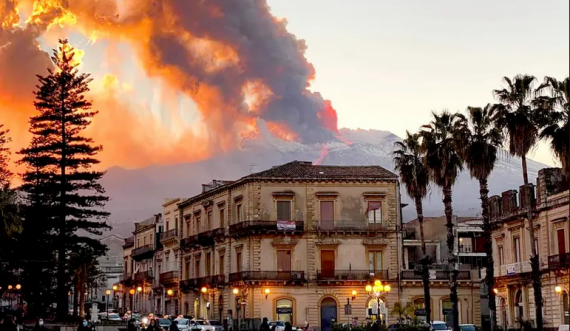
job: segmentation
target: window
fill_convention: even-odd
[[[195,217],[196,225],[196,233],[199,233],[200,231],[200,219],[201,219],[200,215],[196,215]]]
[[[188,260],[185,264],[185,271],[184,269],[185,275],[185,279],[191,279],[190,268],[190,263]]]
[[[368,258],[369,270],[370,272],[381,271],[382,269],[382,252],[380,251],[369,251],[368,254]]]
[[[320,220],[321,228],[326,230],[330,230],[334,228],[334,202],[332,201],[321,201],[320,204]]]
[[[225,259],[224,255],[220,255],[219,258],[219,270],[218,274],[220,275],[224,275],[225,273]]]
[[[165,261],[165,269],[167,270],[171,270],[170,262],[169,260],[169,256],[166,256]]]
[[[191,232],[191,224],[192,223],[188,222],[186,224],[186,235],[189,236],[190,236]]]
[[[200,277],[200,261],[201,260],[197,259],[195,261],[195,267],[194,271],[195,273],[195,277],[198,278]]]
[[[291,271],[291,250],[277,250],[277,271]]]
[[[441,303],[443,320],[444,322],[448,322],[452,321],[452,308],[453,306],[451,301],[448,297],[448,299],[444,299]],[[448,327],[444,328],[447,329],[447,328]]]
[[[225,211],[222,207],[219,211],[220,223],[220,227],[223,228],[225,227],[224,222],[225,224]]]
[[[210,276],[211,274],[211,253],[207,253],[206,255],[206,259],[205,274],[206,276]]]
[[[286,322],[293,323],[293,318],[292,320],[293,312],[293,301],[289,299],[280,299],[276,301],[277,320],[281,322]]]
[[[166,219],[166,226],[165,230],[168,231],[170,229],[169,224],[169,219]]]
[[[212,216],[213,214],[211,210],[210,209],[207,213],[207,224],[208,230],[212,229]]]
[[[152,245],[153,241],[153,235],[152,233],[149,237],[149,245]]]
[[[558,250],[558,254],[562,254],[561,255],[566,253],[566,244],[565,235],[565,231],[563,228],[557,230],[557,238]]]
[[[369,223],[374,224],[381,224],[382,222],[382,205],[380,201],[369,201],[368,203],[367,214],[367,218]]]
[[[321,253],[321,276],[327,278],[334,278],[335,264],[335,251],[333,250],[323,250],[319,253]]]
[[[277,201],[277,220],[281,220],[290,221],[291,219],[291,201]]]
[[[237,252],[236,255],[236,272],[241,272],[242,270],[242,254],[241,252]]]
[[[499,265],[504,265],[504,259],[503,246],[501,245],[502,246],[498,246],[498,259]]]
[[[538,238],[534,238],[534,243],[536,254],[540,255],[539,254],[539,245]]]
[[[141,247],[140,242],[140,238],[138,238],[137,241],[137,247]]]
[[[146,236],[144,236],[143,239],[143,246],[146,246]]]
[[[514,258],[515,262],[521,262],[520,242],[520,238],[518,237],[514,237],[513,240],[513,244]]]
[[[241,222],[242,220],[242,205],[241,203],[236,205],[236,216],[237,222]]]

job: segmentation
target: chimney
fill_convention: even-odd
[[[561,168],[544,168],[539,171],[537,181],[537,190],[538,204],[545,203],[548,196],[556,194],[569,189],[568,180],[564,174]]]
[[[503,214],[508,214],[513,212],[517,210],[518,207],[517,202],[517,191],[515,190],[507,190],[509,191],[504,191],[502,194],[502,210]]]
[[[519,187],[520,197],[519,195],[520,207],[524,209],[529,206],[532,208],[536,207],[535,206],[535,199],[534,186],[531,182],[527,186],[523,185]]]
[[[501,206],[501,197],[497,195],[495,195],[489,198],[489,208],[490,216],[492,219],[500,217],[502,213]]]

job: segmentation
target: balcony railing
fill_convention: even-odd
[[[139,272],[134,274],[134,280],[138,282],[141,282],[146,280],[150,280],[154,278],[154,274],[152,270],[148,270],[148,271]]]
[[[389,232],[390,230],[385,223],[370,223],[366,221],[359,222],[349,221],[344,221],[340,220],[335,222],[330,221],[326,222],[322,221],[316,223],[315,227],[317,232],[335,232],[354,233],[377,232]]]
[[[229,281],[233,283],[234,282],[267,281],[279,281],[302,282],[305,278],[304,271],[241,271],[243,272],[231,273],[229,276]]]
[[[554,255],[548,257],[548,265],[549,269],[553,270],[562,269],[568,269],[570,265],[569,263],[570,261],[570,251],[569,253]]]
[[[181,248],[184,249],[189,249],[194,248],[199,246],[198,235],[196,234],[197,235],[192,235],[186,238],[183,238],[180,243]]]
[[[160,274],[159,278],[159,282],[162,284],[166,284],[175,283],[179,281],[179,275],[178,271],[174,270],[175,271],[171,271],[165,272]]]
[[[304,221],[244,221],[230,225],[229,230],[229,234],[233,236],[238,235],[263,234],[280,233],[304,233]]]
[[[225,275],[215,275],[213,276],[207,276],[196,279],[196,283],[197,287],[214,287],[221,286],[225,284]]]
[[[132,280],[132,276],[134,276],[130,273],[122,273],[124,274],[120,275],[119,280],[121,282],[126,282]]]
[[[225,229],[223,228],[219,228],[211,230],[206,230],[198,234],[198,240],[201,246],[211,246],[215,244],[216,240],[218,241],[223,240],[223,239],[225,235]]]
[[[168,240],[175,239],[178,237],[178,233],[177,229],[173,229],[169,230],[160,234],[160,241],[163,242]]]
[[[155,250],[154,249],[152,245],[146,245],[134,249],[131,254],[133,258],[145,255],[146,254],[151,253]]]
[[[401,272],[401,280],[422,280],[422,274],[413,270],[405,270]],[[435,279],[431,275],[430,280],[445,280],[449,281],[450,277],[450,271],[444,270],[435,270]],[[471,280],[471,270],[459,270],[458,273],[457,280]]]
[[[369,281],[378,279],[379,280],[384,280],[388,279],[388,271],[386,270],[371,271],[367,270],[322,270],[317,272],[317,280],[325,280],[348,281]]]

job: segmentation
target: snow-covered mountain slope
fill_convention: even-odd
[[[310,161],[320,160],[322,164],[339,165],[379,165],[393,171],[392,153],[394,145],[400,138],[387,131],[342,129],[340,133],[353,144],[334,142],[326,144],[305,145],[297,142],[288,142],[273,138],[262,129],[260,134],[263,138],[243,142],[242,149],[206,161],[165,166],[153,166],[141,169],[127,170],[115,167],[110,169],[103,179],[103,184],[111,198],[106,209],[112,213],[109,222],[114,228],[113,232],[122,235],[128,235],[133,229],[132,222],[144,219],[163,210],[161,206],[165,198],[180,197],[188,197],[200,193],[201,185],[214,179],[234,180],[253,172],[261,171],[274,166],[295,160]],[[522,183],[522,173],[520,159],[505,155],[499,160],[489,181],[490,195],[498,194],[508,189],[517,189]],[[479,184],[463,172],[454,188],[453,204],[455,213],[461,216],[471,216],[480,214]],[[424,206],[426,216],[439,216],[443,214],[443,207],[440,190],[434,186]],[[547,165],[528,160],[529,179],[535,182],[539,170]],[[404,221],[411,219],[415,216],[414,206],[409,206],[404,209]],[[410,202],[409,198],[402,192],[404,202]]]

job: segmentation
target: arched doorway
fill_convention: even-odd
[[[367,320],[368,318],[372,321],[376,321],[378,317],[383,325],[387,323],[387,311],[385,303],[382,299],[373,298],[368,301],[366,312]]]
[[[421,297],[413,300],[413,305],[415,309],[415,314],[419,322],[426,322],[427,320],[427,312],[426,310],[425,299]]]
[[[519,289],[515,294],[514,307],[514,312],[515,322],[518,322],[524,319],[524,310],[522,290]]]
[[[448,324],[447,325],[451,326],[453,322],[453,305],[449,297],[441,301],[441,312],[442,320],[446,322]],[[461,304],[459,300],[458,299],[459,322],[460,324],[461,322]]]
[[[503,297],[502,299],[501,297],[499,306],[500,322],[500,326],[501,324],[506,331],[507,328],[507,324],[508,326],[507,319],[507,306],[506,301]]]
[[[332,322],[336,322],[337,318],[337,304],[335,298],[327,297],[322,300],[320,305],[321,307],[321,331],[330,331],[332,326]]]
[[[278,321],[288,322],[292,324],[294,324],[293,317],[293,301],[290,299],[286,298],[282,298],[277,300],[276,301],[276,305],[275,309],[277,320]]]

